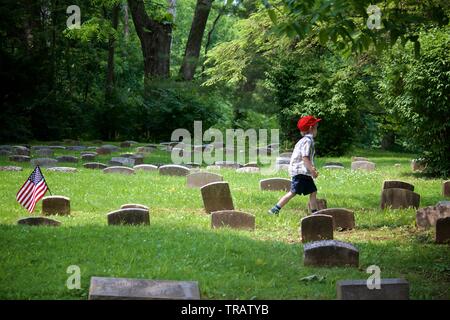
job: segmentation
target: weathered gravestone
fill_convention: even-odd
[[[327,209],[320,210],[315,213],[316,214],[322,214],[332,216],[334,223],[334,229],[337,230],[350,230],[355,228],[355,219],[353,211],[347,210],[349,209],[339,208],[329,208]]]
[[[121,142],[120,145],[121,148],[127,148],[131,147],[132,144],[128,141],[123,141],[125,142]]]
[[[439,218],[436,223],[436,237],[435,239],[436,243],[441,244],[450,244],[450,217],[446,217],[444,218]]]
[[[395,180],[385,180],[383,183],[383,190],[386,189],[395,188],[404,189],[412,191],[414,191],[414,185],[410,184],[406,182]]]
[[[96,147],[96,153],[100,155],[107,155],[112,153],[111,149],[102,147],[98,147],[97,149]]]
[[[66,155],[64,156],[60,156],[56,158],[58,162],[63,162],[76,163],[78,162],[78,158],[74,156],[70,156]]]
[[[103,169],[103,171],[105,174],[116,173],[130,175],[136,174],[135,173],[134,169],[128,167],[120,166],[114,166]]]
[[[315,266],[319,267],[326,266],[338,266],[342,267],[346,266],[355,267],[359,266],[359,250],[351,244],[335,240],[324,240],[320,241],[316,241],[307,243],[304,246],[304,266]]]
[[[234,207],[229,186],[227,182],[213,182],[201,187],[201,192],[205,210],[208,213],[225,210],[234,210]]]
[[[150,153],[154,151],[155,150],[157,150],[153,147],[137,147],[136,150],[136,152],[142,153],[146,154],[144,153]]]
[[[12,166],[0,166],[0,171],[22,171],[23,169],[22,167]]]
[[[125,204],[121,206],[121,209],[127,209],[134,208],[146,210],[148,211],[149,209],[147,206],[139,204]]]
[[[317,206],[318,206],[317,210],[320,210],[327,209],[327,203],[326,199],[317,199]],[[311,203],[308,200],[308,205],[307,209],[309,213],[312,213]]]
[[[204,172],[195,172],[197,173],[192,173],[186,176],[187,180],[187,187],[194,188],[200,188],[210,183],[223,181],[223,176],[214,173]]]
[[[121,224],[130,225],[136,225],[143,224],[147,225],[150,224],[150,219],[149,210],[138,208],[128,208],[124,209],[120,209],[107,214],[107,219],[108,225],[123,225]]]
[[[91,153],[89,154],[85,153],[87,154],[82,154],[81,156],[81,160],[86,161],[95,161],[96,157],[97,154]]]
[[[60,196],[48,196],[43,198],[42,203],[42,211],[43,215],[70,215],[70,200],[68,197]]]
[[[444,197],[450,197],[450,180],[443,182],[442,189],[442,193]]]
[[[256,167],[245,167],[237,169],[236,168],[236,172],[239,173],[258,173],[260,172],[260,168]]]
[[[57,172],[69,173],[73,173],[77,172],[77,169],[72,167],[52,167],[47,169],[48,171]]]
[[[314,214],[301,219],[301,238],[303,243],[312,241],[329,240],[333,240],[333,217],[328,215],[320,214]]]
[[[416,211],[416,223],[417,227],[422,228],[426,228],[435,227],[437,220],[443,218],[450,217],[450,207],[446,206],[439,205],[437,206],[430,206],[422,208]]]
[[[369,289],[367,285],[367,279],[362,280],[345,280],[337,282],[337,299],[342,300],[409,300],[409,283],[403,279],[380,279],[380,288]]]
[[[136,158],[133,154],[133,157],[113,157],[109,162],[110,165],[128,166],[132,166],[139,165],[143,164],[143,158],[137,157]]]
[[[67,150],[74,151],[82,151],[87,149],[87,147],[85,146],[69,146],[65,149]]]
[[[233,210],[223,210],[221,211],[216,211],[211,213],[211,227],[214,228],[229,227],[235,229],[242,229],[255,230],[255,216],[247,213]]]
[[[26,218],[18,219],[17,224],[21,225],[36,226],[60,226],[61,224],[62,223],[56,220],[44,217],[28,217]]]
[[[158,166],[147,164],[142,164],[140,165],[136,165],[132,168],[135,170],[150,171],[156,171],[158,170]]]
[[[89,300],[200,300],[200,294],[198,282],[190,281],[149,280],[139,279],[92,277],[89,290]]]
[[[260,189],[263,191],[289,191],[291,188],[291,180],[284,178],[268,178],[270,179],[266,179],[260,180]]]
[[[12,151],[15,155],[30,156],[30,149],[26,147],[22,146],[13,146],[12,149]]]
[[[374,171],[375,169],[375,163],[367,161],[355,161],[351,163],[351,170],[357,170]]]
[[[32,159],[31,162],[32,166],[49,167],[57,166],[58,162],[56,159],[48,158],[34,158],[36,159]]]
[[[37,149],[35,152],[36,155],[42,157],[53,157],[54,153],[55,152],[51,149],[47,148],[45,149]]]
[[[31,158],[29,156],[17,155],[12,155],[8,157],[9,161],[18,162],[30,162]]]
[[[411,167],[412,171],[423,171],[426,167],[426,163],[421,159],[413,159],[411,162]]]
[[[107,168],[107,165],[101,163],[95,162],[91,162],[83,164],[83,167],[89,169],[103,169]]]
[[[390,188],[382,190],[380,205],[381,209],[389,208],[396,209],[405,209],[411,207],[418,208],[420,204],[420,195],[412,191],[406,189],[394,188]]]
[[[164,165],[160,167],[159,168],[159,174],[161,175],[180,176],[186,176],[190,173],[190,169],[184,166],[178,165]]]

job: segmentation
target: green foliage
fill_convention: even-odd
[[[392,113],[404,120],[404,124],[408,131],[410,139],[421,149],[422,155],[428,165],[426,171],[430,174],[446,177],[450,176],[450,162],[448,161],[450,153],[450,145],[447,140],[450,135],[450,59],[449,55],[450,49],[450,38],[449,27],[420,33],[421,53],[419,58],[415,57],[414,50],[410,45],[396,47],[391,54],[386,55],[383,66],[383,80],[380,84],[380,91],[379,98],[386,108],[390,109]]]

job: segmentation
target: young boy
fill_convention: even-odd
[[[313,180],[318,177],[318,173],[314,165],[314,155],[315,151],[314,146],[314,138],[317,134],[318,122],[322,119],[318,119],[312,116],[306,116],[299,119],[297,125],[303,137],[296,143],[290,162],[289,169],[289,173],[292,178],[291,189],[287,194],[283,196],[273,208],[269,210],[269,214],[274,214],[278,215],[280,210],[284,206],[297,194],[309,195],[312,214],[317,211],[317,201],[316,199],[317,189]]]

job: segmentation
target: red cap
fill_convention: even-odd
[[[320,121],[322,120],[311,116],[305,116],[301,118],[300,118],[297,124],[298,129],[302,132],[306,132],[312,127]]]

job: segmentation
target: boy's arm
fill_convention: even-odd
[[[301,159],[303,159],[305,166],[311,174],[313,178],[317,178],[318,176],[318,171],[317,173],[316,169],[312,164],[311,160],[306,156],[305,156]]]

